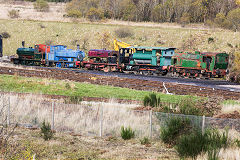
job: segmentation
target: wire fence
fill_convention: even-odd
[[[127,127],[131,127],[135,132],[137,138],[149,137],[157,140],[160,136],[160,129],[170,117],[188,118],[194,126],[201,128],[203,130],[207,128],[218,128],[222,129],[226,127],[240,131],[240,119],[224,119],[201,116],[163,113],[158,112],[135,110],[126,107],[114,105],[110,103],[82,103],[78,105],[74,104],[68,104],[45,101],[39,101],[32,99],[27,99],[23,100],[18,97],[12,97],[0,95],[0,123],[8,125],[16,123],[27,128],[31,128],[34,127],[39,128],[41,124],[44,120],[50,123],[53,129],[57,132],[61,132],[81,135],[90,136],[98,136],[102,137],[107,136],[120,136],[122,126]]]

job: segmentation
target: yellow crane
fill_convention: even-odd
[[[129,44],[116,39],[114,39],[114,49],[115,51],[119,51],[120,48],[125,48],[133,46],[134,45],[131,45]]]

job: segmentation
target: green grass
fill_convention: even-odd
[[[0,90],[9,92],[32,93],[43,94],[54,95],[73,96],[90,97],[113,98],[121,99],[136,100],[143,100],[145,96],[150,94],[150,91],[142,91],[124,88],[108,86],[101,85],[97,85],[86,83],[70,82],[58,80],[51,79],[33,78],[29,78],[17,76],[5,75],[0,75]],[[162,101],[173,102],[178,102],[181,98],[186,96],[172,95],[168,95],[161,93],[157,93],[158,96],[160,96]]]
[[[240,101],[232,100],[224,100],[222,103],[222,104],[227,105],[240,105]]]
[[[104,32],[108,32],[111,36],[109,38],[111,42],[115,37],[114,31],[120,26],[118,25],[92,24],[83,23],[65,22],[45,22],[26,20],[0,20],[0,32],[7,32],[12,36],[9,38],[4,40],[4,55],[12,55],[16,53],[16,49],[21,46],[21,41],[24,40],[26,41],[26,46],[32,46],[39,43],[45,43],[45,41],[51,40],[55,44],[62,44],[66,45],[70,48],[75,49],[76,47],[76,42],[82,46],[84,37],[88,37],[88,44],[87,49],[95,49],[102,48],[101,44],[99,40],[102,36]],[[133,33],[132,37],[125,38],[119,39],[130,44],[149,46],[160,46],[181,48],[183,44],[192,46],[190,48],[185,46],[185,51],[189,50],[212,51],[226,51],[228,52],[232,49],[226,44],[229,43],[233,45],[233,46],[238,45],[240,40],[239,33],[226,30],[216,30],[196,29],[174,28],[151,27],[147,26],[129,26]],[[208,44],[208,37],[213,37],[215,42]],[[158,41],[164,42],[164,44],[159,44]]]

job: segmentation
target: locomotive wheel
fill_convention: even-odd
[[[143,71],[143,75],[146,75],[144,76],[148,75],[148,72]]]
[[[167,75],[168,71],[167,73],[167,70],[163,70],[162,75],[163,76]]]

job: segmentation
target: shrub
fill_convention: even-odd
[[[114,31],[117,37],[120,38],[132,37],[133,35],[133,31],[128,28],[124,27],[120,27],[122,28],[119,28]]]
[[[69,99],[68,103],[78,104],[82,101],[82,97],[78,96],[70,96]]]
[[[42,24],[39,24],[40,28],[43,28],[41,29],[46,28],[46,26]]]
[[[184,98],[180,101],[179,105],[179,109],[181,114],[190,115],[201,115],[203,114],[200,109],[196,107],[197,105],[195,101],[190,97],[186,97],[188,98]]]
[[[213,43],[215,41],[213,37],[209,37],[208,40],[208,44]]]
[[[190,23],[191,17],[192,16],[188,13],[186,12],[185,11],[180,19],[180,22],[183,28],[186,24]]]
[[[214,129],[215,130],[207,130],[205,137],[206,135],[206,150],[208,157],[209,160],[217,160],[219,155],[220,150],[221,148],[226,149],[229,145],[228,135],[228,131],[226,131],[221,134],[218,130]]]
[[[53,43],[53,41],[51,40],[46,40],[45,43],[47,45],[52,45]]]
[[[69,83],[67,83],[66,82],[65,87],[67,90],[71,89],[71,87]]]
[[[108,32],[107,31],[103,32],[103,33],[99,35],[98,40],[97,38],[99,45],[100,43],[101,48],[112,48],[111,34]]]
[[[150,140],[146,137],[142,138],[144,139],[140,139],[140,143],[143,145],[149,145],[150,144]]]
[[[231,43],[227,43],[227,46],[231,48],[233,48],[233,45]]]
[[[92,9],[91,7],[87,13],[87,17],[90,21],[94,21],[103,19],[104,17],[104,12],[100,9],[92,7]]]
[[[50,123],[46,123],[45,120],[44,120],[41,125],[41,129],[40,127],[41,131],[41,135],[44,139],[46,142],[46,140],[50,140],[53,136],[53,130],[52,132]]]
[[[216,15],[216,19],[215,17],[214,21],[219,27],[224,27],[224,25],[226,18],[224,14],[222,13],[219,13]]]
[[[234,142],[237,147],[240,148],[240,140],[236,139]]]
[[[192,159],[196,159],[196,157],[200,154],[205,150],[206,150],[205,146],[206,142],[206,136],[201,134],[203,133],[202,132],[198,130],[195,131],[189,135],[185,135],[181,136],[177,143],[175,147],[180,157],[183,158],[191,157]]]
[[[143,102],[145,107],[148,106],[154,107],[158,107],[161,106],[161,101],[160,97],[157,97],[156,93],[152,93],[149,95],[144,97],[144,98]]]
[[[236,9],[230,11],[227,16],[227,20],[231,23],[228,23],[232,25],[229,25],[231,28],[232,29],[235,31],[239,30],[240,28],[240,15],[239,17],[240,13],[240,8],[236,8]]]
[[[125,140],[127,140],[135,137],[135,133],[131,128],[131,127],[126,128],[122,126],[121,129],[121,137]]]
[[[34,4],[34,9],[36,9],[36,10],[41,12],[45,12],[49,11],[49,7],[48,3],[44,0],[37,0]]]
[[[3,39],[4,37],[6,39],[11,37],[11,35],[7,32],[2,32],[1,34]]]
[[[88,50],[89,44],[89,37],[87,36],[85,36],[82,41],[82,48],[80,48],[86,52]]]
[[[11,18],[19,18],[19,11],[13,9],[9,11],[8,12],[8,16]]]
[[[163,142],[170,145],[175,145],[177,141],[178,137],[182,135],[189,132],[192,127],[191,128],[190,120],[188,119],[178,118],[174,117],[170,117],[167,121],[166,119],[165,125],[161,127],[160,133],[160,137]]]
[[[72,9],[67,11],[67,16],[70,17],[78,18],[82,17],[82,14],[80,10]]]
[[[221,148],[222,148],[226,149],[229,145],[228,132],[226,131],[222,134],[217,130],[216,129],[210,130],[206,130],[206,132],[202,134],[201,130],[198,129],[193,132],[189,135],[185,135],[181,136],[175,147],[180,157],[183,158],[191,157],[192,159],[196,159],[197,156],[202,153],[205,154],[206,152],[209,160],[214,160],[218,159],[218,156]]]

